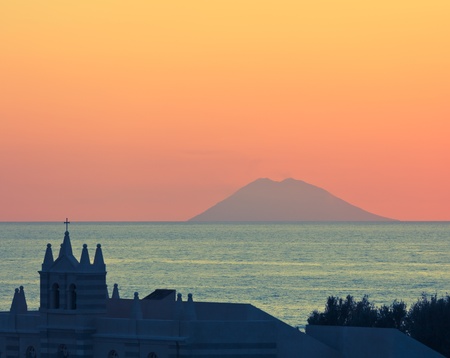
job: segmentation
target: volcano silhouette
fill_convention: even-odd
[[[265,178],[260,178],[243,187],[227,198],[189,220],[197,222],[237,222],[241,221],[250,222],[259,222],[263,221],[282,222],[323,221],[394,221],[392,219],[373,214],[355,206],[331,194],[323,189],[300,180],[288,179],[278,182]]]

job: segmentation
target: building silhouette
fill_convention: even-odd
[[[136,291],[133,299],[121,299],[116,283],[109,297],[106,282],[106,268],[100,243],[96,247],[94,259],[90,260],[87,245],[83,245],[79,262],[73,254],[67,220],[66,230],[57,258],[54,259],[51,243],[47,245],[40,274],[40,308],[36,311],[28,310],[23,286],[15,290],[10,311],[0,313],[0,357],[15,358],[19,357],[34,358],[78,357],[113,358],[123,357],[148,358],[194,358],[209,357],[232,358],[348,357],[375,357],[379,356],[402,357],[439,357],[440,355],[394,329],[367,329],[348,327],[307,327],[308,335],[249,304],[204,302],[195,302],[191,293],[185,301],[180,293],[170,289],[158,289],[141,299]]]

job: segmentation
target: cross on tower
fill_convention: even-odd
[[[66,225],[66,231],[68,231],[68,224],[70,224],[70,221],[69,223],[68,218],[65,219],[67,220],[63,223]]]

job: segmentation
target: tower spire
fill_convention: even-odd
[[[189,320],[195,320],[197,319],[195,307],[192,293],[188,293],[188,298],[186,310],[186,319]]]
[[[83,244],[83,247],[81,256],[80,261],[80,265],[83,267],[89,267],[90,265],[90,260],[88,251],[87,246],[87,244]]]
[[[141,319],[143,318],[143,314],[139,297],[138,292],[135,292],[132,306],[131,317],[133,319]]]
[[[70,237],[68,229],[68,224],[70,224],[70,221],[69,223],[68,218],[65,219],[67,220],[63,223],[66,225],[66,229],[64,237],[59,256],[60,257],[64,255],[66,255],[70,257],[73,256],[72,248],[70,240]]]
[[[42,265],[42,269],[48,269],[53,264],[54,260],[52,251],[50,242],[49,244],[48,242],[44,258],[43,264]]]
[[[94,267],[100,270],[105,270],[105,265],[102,252],[101,245],[102,244],[97,244],[97,248],[95,254],[93,264]]]
[[[116,282],[114,285],[111,299],[120,299],[118,288],[118,284]]]
[[[25,295],[23,288],[23,286],[20,286],[20,289],[16,288],[11,306],[10,311],[11,312],[18,314],[23,314],[27,312],[27,305]]]
[[[67,220],[63,223],[66,225],[66,232],[68,232],[68,224],[70,224],[70,221],[69,223],[68,218],[65,219]]]

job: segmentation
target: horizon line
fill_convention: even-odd
[[[192,221],[188,219],[186,220],[87,220],[73,221],[72,224],[77,223],[178,223],[201,224],[216,223],[214,224],[223,223],[288,223],[286,224],[293,223],[368,223],[450,223],[450,220],[397,220],[363,221],[359,220],[331,221],[314,220],[308,221]],[[4,221],[0,220],[0,224],[15,223],[60,223],[60,221],[52,220],[6,220]]]

